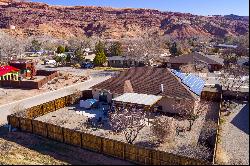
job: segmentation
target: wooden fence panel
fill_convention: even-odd
[[[9,115],[8,117],[7,115],[8,125],[9,123],[12,127],[16,128],[20,128],[20,122],[19,117],[13,116],[14,115]]]
[[[161,165],[161,161],[156,159],[152,158],[152,165]],[[164,164],[167,165],[169,164]]]
[[[114,156],[124,159],[125,144],[125,143],[117,141],[114,141],[114,143],[113,150],[115,154],[114,155]]]
[[[143,148],[138,148],[137,161],[139,163],[143,163],[147,165],[150,165],[152,162],[152,157],[151,153],[152,154],[151,150]]]
[[[28,109],[27,108],[26,116],[27,114],[27,118],[33,119],[38,117],[44,115],[43,112],[43,105],[39,105],[32,107]]]
[[[51,102],[44,103],[43,106],[43,110],[44,114],[48,114],[47,113],[55,111],[55,102],[53,101],[49,101]]]
[[[133,161],[137,161],[137,151],[138,151],[136,147],[135,146],[130,144],[126,144],[125,148],[125,152],[124,156],[126,160]]]
[[[186,157],[179,156],[165,152],[161,152],[163,156],[162,161],[165,161],[163,162],[175,165],[185,165],[185,163],[187,163]]]
[[[64,132],[63,131],[64,135],[64,142],[68,144],[77,146],[81,147],[81,140],[82,142],[81,137],[81,133],[76,131],[71,130],[71,129],[64,128],[63,130]]]
[[[67,106],[71,105],[71,95],[67,95],[69,96],[65,96],[65,106]]]
[[[82,136],[82,147],[85,148],[95,151],[100,152],[102,152],[102,138],[97,136],[85,133],[83,133]]]
[[[57,110],[65,107],[66,103],[65,101],[65,97],[61,97],[63,98],[56,99],[55,102],[55,109]]]
[[[20,127],[22,131],[31,132],[33,131],[32,127],[33,129],[32,124],[32,120],[30,119],[24,118],[20,118]]]
[[[124,143],[118,141],[112,140],[105,138],[103,138],[103,153],[113,156],[118,157],[124,159],[124,155],[125,145]]]
[[[47,126],[47,124],[43,122],[35,120],[32,121],[33,127],[33,133],[36,134],[46,137],[48,136],[48,132],[46,131],[48,131]]]
[[[63,142],[63,129],[62,127],[50,124],[47,124],[48,132],[48,138],[49,138],[53,139],[57,141]]]
[[[114,147],[113,142],[113,141],[106,138],[104,139],[103,140],[103,152],[106,154],[114,156],[113,145]]]

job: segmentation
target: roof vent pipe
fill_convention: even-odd
[[[164,87],[162,83],[161,86],[161,92],[164,92]]]

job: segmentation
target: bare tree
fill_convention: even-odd
[[[163,43],[162,38],[155,37],[148,34],[147,34],[144,36],[131,39],[126,39],[128,40],[124,41],[126,46],[127,46],[127,50],[125,53],[126,56],[132,59],[135,59],[143,61],[147,63],[152,59],[159,59],[159,55],[160,55],[162,51]]]
[[[124,109],[120,110],[117,110],[113,113],[110,114],[110,122],[112,129],[116,132],[123,132],[126,140],[129,144],[133,144],[139,133],[144,127],[146,124],[145,116],[145,112],[141,110],[135,109]]]
[[[12,113],[19,117],[26,117],[26,109],[24,108],[25,107],[19,104],[17,105],[15,105],[12,110]]]
[[[209,71],[207,66],[205,65],[199,64],[195,65],[197,64],[188,64],[180,66],[180,70],[185,73],[194,73],[199,72],[208,73]]]
[[[235,105],[234,104],[232,100],[226,96],[226,92],[227,93],[233,92],[236,96],[234,97],[238,98],[239,96],[240,91],[243,85],[244,86],[246,84],[246,80],[243,79],[243,76],[247,75],[248,71],[242,67],[234,63],[228,63],[224,68],[221,73],[221,76],[217,79],[220,83],[222,86],[222,97],[223,95],[222,102],[222,108],[224,111],[228,111],[228,114],[232,113],[231,112],[230,110],[234,108]]]
[[[209,107],[209,102],[207,101],[198,101],[194,103],[194,102],[189,100],[185,100],[185,102],[175,102],[173,105],[173,107],[179,115],[177,116],[182,120],[188,120],[189,124],[188,128],[183,130],[186,131],[191,131],[193,125],[196,120],[197,119],[198,119],[200,115],[205,114]]]
[[[156,136],[158,140],[158,141],[162,143],[168,141],[173,141],[175,136],[176,128],[174,118],[170,118],[165,116],[163,116],[155,118],[153,122],[152,123],[151,129],[155,137]]]
[[[15,38],[3,32],[0,32],[0,55],[1,61],[6,60],[4,61],[8,61],[21,55],[25,50],[27,44],[27,40],[22,39],[18,38]]]

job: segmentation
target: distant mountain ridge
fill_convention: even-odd
[[[247,16],[228,15],[224,16],[199,16],[187,13],[171,12],[162,12],[157,10],[147,9],[132,9],[128,8],[120,9],[105,7],[79,6],[68,7],[56,6],[51,6],[44,3],[24,2],[14,2],[10,4],[0,4],[0,28],[14,35],[20,36],[41,35],[48,35],[60,38],[68,38],[76,36],[101,36],[105,38],[111,38],[118,39],[124,37],[134,37],[142,35],[145,33],[152,33],[160,35],[164,35],[166,34],[174,37],[183,38],[195,36],[216,37],[223,37],[227,35],[245,35],[249,30],[249,17]],[[6,29],[9,24],[13,25],[17,28],[13,31],[11,31]]]

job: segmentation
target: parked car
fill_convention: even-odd
[[[54,60],[45,60],[44,63],[46,65],[56,65],[56,61]]]
[[[82,69],[83,68],[91,69],[94,68],[94,64],[93,64],[89,62],[83,62],[81,65]]]

